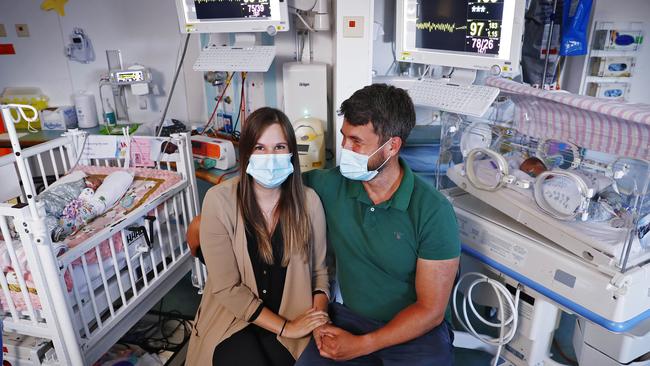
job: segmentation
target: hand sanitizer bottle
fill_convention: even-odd
[[[106,105],[105,109],[104,118],[106,122],[109,126],[116,126],[117,122],[115,112],[108,99],[106,99]]]

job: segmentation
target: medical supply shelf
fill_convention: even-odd
[[[644,26],[642,22],[615,22],[602,20],[596,22],[589,35],[589,50],[583,61],[581,79],[579,87],[579,94],[611,99],[627,100],[627,95],[632,87],[631,83],[635,65],[638,58],[638,50],[643,40],[642,30]],[[627,64],[623,67],[629,71],[628,76],[617,77],[593,75],[592,68],[594,63],[614,58],[619,61],[623,58],[631,60],[631,64]],[[609,93],[601,91],[609,87],[613,91]],[[619,40],[620,36],[626,37],[624,42]]]

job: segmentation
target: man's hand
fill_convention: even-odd
[[[319,350],[322,348],[322,338],[324,335],[323,328],[327,326],[326,325],[322,325],[317,328],[313,330],[312,334],[315,341],[316,345]]]
[[[369,343],[366,336],[360,336],[354,335],[342,329],[332,325],[327,324],[318,328],[318,332],[314,332],[314,336],[321,356],[338,361],[345,361],[366,355],[372,352],[369,346]],[[318,339],[320,336],[320,343]]]

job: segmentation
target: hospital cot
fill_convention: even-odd
[[[137,137],[161,143],[165,151],[169,145],[178,147],[174,153],[161,153],[154,168],[128,168],[128,158],[86,159],[81,152],[94,137],[81,132],[67,133],[55,140],[22,150],[12,123],[7,123],[14,153],[0,158],[0,170],[10,173],[2,177],[3,185],[20,187],[17,197],[8,203],[0,203],[0,227],[2,235],[2,252],[7,259],[0,278],[4,331],[44,338],[52,340],[54,351],[48,363],[67,365],[92,364],[115,343],[181,279],[193,268],[194,264],[185,240],[185,228],[197,213],[198,201],[189,134],[177,134],[167,138]],[[89,174],[105,174],[117,170],[129,170],[135,175],[132,201],[128,210],[119,202],[115,207],[60,243],[54,243],[46,229],[44,213],[36,200],[38,186],[46,189],[72,170],[81,170]],[[16,106],[1,106],[5,122],[10,109],[18,111]]]

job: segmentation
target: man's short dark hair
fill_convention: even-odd
[[[365,125],[371,121],[375,131],[383,143],[392,137],[400,137],[404,142],[415,125],[416,116],[414,106],[410,97],[404,89],[399,88],[385,84],[372,84],[357,91],[341,104],[340,112],[349,123],[355,126]]]

